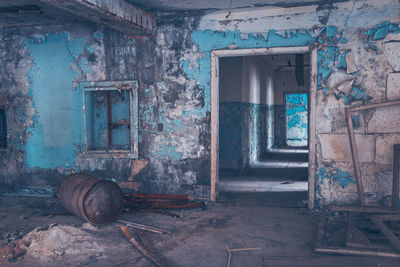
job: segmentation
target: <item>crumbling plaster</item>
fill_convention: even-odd
[[[7,152],[1,152],[0,182],[11,185],[57,184],[64,174],[79,171],[89,171],[101,177],[125,182],[130,175],[132,158],[85,158],[80,152],[81,144],[75,136],[70,136],[59,129],[49,135],[43,132],[41,120],[45,119],[46,113],[52,113],[46,123],[54,119],[55,111],[39,96],[56,93],[48,101],[67,94],[70,104],[65,107],[76,111],[73,119],[80,120],[77,116],[79,104],[72,101],[77,93],[75,85],[82,80],[115,80],[124,79],[137,80],[139,85],[139,159],[149,159],[149,164],[132,179],[138,190],[170,193],[185,192],[198,197],[209,197],[210,174],[211,50],[223,49],[294,46],[313,46],[318,48],[318,76],[316,142],[316,167],[315,198],[317,207],[325,203],[339,202],[346,203],[355,202],[357,198],[351,163],[346,155],[342,161],[334,160],[336,155],[324,158],[327,144],[323,139],[341,139],[346,132],[344,108],[353,103],[386,101],[387,75],[396,71],[396,66],[388,56],[387,42],[399,42],[400,4],[395,0],[361,1],[338,3],[325,7],[311,6],[285,9],[265,7],[248,10],[235,10],[227,17],[227,12],[212,13],[202,17],[176,18],[159,26],[154,37],[129,38],[117,32],[83,24],[12,30],[1,30],[1,64],[8,67],[0,71],[1,87],[9,103],[9,138],[11,144]],[[371,202],[385,202],[390,192],[391,170],[391,156],[382,157],[381,142],[390,149],[400,133],[400,128],[380,134],[368,131],[375,111],[359,112],[359,128],[355,131],[360,135],[365,135],[372,144],[374,156],[369,156],[368,161],[361,163],[367,200]],[[56,48],[63,56],[60,66],[64,71],[62,88],[56,91],[47,84],[40,89],[42,74],[50,80],[55,78],[49,64],[41,65],[39,59],[50,57],[52,37],[56,39]],[[56,138],[57,134],[67,137],[59,142],[68,142],[66,150],[53,140],[60,151],[46,150],[40,138]],[[382,38],[371,37],[378,31],[386,33]],[[340,87],[340,83],[352,80],[351,86]],[[52,157],[60,152],[61,158]],[[38,54],[42,47],[44,55]]]
[[[341,141],[346,140],[346,126],[343,108],[352,104],[386,101],[386,84],[387,76],[396,69],[395,59],[386,56],[394,52],[387,52],[387,42],[396,42],[399,38],[399,3],[395,1],[356,1],[336,4],[327,9],[320,9],[316,6],[296,9],[257,9],[234,12],[230,15],[220,12],[204,16],[200,22],[199,29],[192,34],[194,41],[199,45],[200,55],[193,59],[193,54],[182,59],[182,66],[190,79],[194,79],[209,92],[210,88],[210,76],[203,74],[209,72],[211,50],[306,45],[318,47],[317,98],[317,138],[315,198],[316,207],[320,207],[323,203],[353,203],[357,201],[355,184],[349,151]],[[398,134],[399,130],[396,122],[393,126],[389,121],[378,119],[397,112],[397,106],[386,110],[370,111],[354,115],[353,119],[358,118],[358,127],[355,132],[360,134],[359,140],[368,140],[367,143],[357,144],[361,148],[359,154],[365,153],[362,164],[364,181],[368,203],[386,203],[391,191],[391,164],[392,158],[390,154],[384,159],[375,156],[381,149],[376,142],[377,138],[388,138],[388,147],[392,147],[394,140],[393,135]],[[343,82],[352,81],[349,85],[343,87]],[[374,129],[381,128],[377,131],[367,131],[370,127]],[[324,173],[325,178],[321,178],[320,172]],[[339,145],[332,145],[329,140]],[[391,129],[384,130],[387,125]]]

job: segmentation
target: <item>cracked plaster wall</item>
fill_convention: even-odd
[[[179,54],[178,50],[191,43],[178,33],[166,42],[173,42],[174,52],[168,56],[155,38],[150,39],[146,37],[128,38],[120,33],[87,24],[65,25],[15,29],[5,29],[1,31],[1,62],[4,67],[0,72],[1,90],[4,94],[8,103],[8,132],[9,146],[7,151],[1,151],[0,181],[3,191],[22,186],[56,187],[66,175],[76,172],[89,172],[100,177],[124,183],[131,189],[148,192],[188,193],[197,197],[208,197],[209,156],[207,149],[209,142],[209,113],[200,113],[198,109],[205,105],[202,91],[187,87],[182,81],[186,79],[184,75],[174,63],[180,61],[175,59]],[[149,164],[140,172],[133,167],[141,165],[129,158],[111,156],[107,157],[92,157],[82,153],[82,92],[78,84],[82,81],[115,80],[128,80],[138,80],[139,88],[139,159],[149,159]],[[188,82],[196,87],[195,82]]]
[[[388,100],[387,95],[398,95],[395,89],[386,88],[388,74],[395,75],[398,58],[393,60],[389,55],[393,55],[394,48],[389,47],[399,39],[400,4],[396,1],[356,1],[323,6],[318,6],[284,9],[265,9],[261,8],[235,11],[228,17],[226,11],[206,15],[201,19],[198,30],[192,32],[192,38],[197,45],[196,49],[183,52],[182,67],[191,81],[196,80],[200,87],[205,89],[207,112],[210,104],[210,51],[218,49],[231,49],[309,45],[316,47],[318,51],[316,126],[316,193],[315,198],[317,208],[326,203],[357,203],[356,189],[347,137],[344,113],[344,108],[352,104],[367,103],[375,103]],[[398,139],[400,129],[396,121],[397,106],[386,110],[369,111],[361,114],[354,114],[353,119],[359,124],[356,130],[360,155],[366,159],[361,163],[367,201],[371,204],[387,204],[391,192],[392,158],[392,146]],[[389,83],[392,88],[397,82],[391,78]]]
[[[227,49],[310,45],[318,48],[316,151],[316,202],[318,207],[325,203],[355,203],[357,196],[348,147],[342,144],[347,139],[343,108],[353,103],[382,101],[399,95],[393,87],[398,69],[398,61],[392,62],[398,50],[389,48],[399,40],[400,4],[396,1],[360,1],[285,9],[260,8],[248,10],[233,10],[231,17],[226,18],[226,12],[212,13],[200,18],[176,18],[158,28],[154,37],[127,38],[119,33],[86,25],[72,26],[51,26],[29,30],[1,30],[1,64],[8,67],[0,71],[1,89],[8,101],[10,147],[7,152],[1,152],[0,182],[7,185],[34,184],[56,185],[65,174],[77,171],[88,171],[105,178],[125,181],[131,174],[131,159],[84,158],[78,153],[81,145],[74,136],[67,137],[67,147],[59,146],[67,154],[55,162],[34,157],[44,152],[29,154],[28,146],[43,148],[42,140],[33,138],[34,134],[41,133],[41,120],[46,113],[55,112],[37,104],[45,104],[37,97],[53,91],[32,91],[41,80],[35,77],[35,68],[39,67],[39,72],[50,66],[41,67],[36,52],[52,38],[58,38],[58,45],[76,45],[70,52],[66,46],[61,50],[65,58],[61,67],[70,75],[60,89],[55,94],[62,97],[62,92],[68,91],[68,109],[78,108],[78,103],[71,103],[78,92],[74,91],[76,83],[81,80],[120,79],[138,80],[139,86],[139,157],[149,159],[149,164],[132,179],[139,191],[165,192],[174,193],[183,192],[200,197],[209,197],[210,171],[211,49]],[[397,124],[388,130],[382,130],[389,120],[396,121],[398,108],[394,107],[389,110],[363,112],[359,114],[357,138],[363,142],[359,153],[367,155],[361,165],[368,202],[385,202],[389,196],[392,167],[390,152],[392,144],[400,140],[400,130]],[[392,75],[390,88],[386,87],[388,73]],[[53,78],[53,70],[49,69],[48,77]],[[55,138],[53,133],[48,138]]]

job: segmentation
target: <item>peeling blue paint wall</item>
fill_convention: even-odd
[[[47,177],[47,183],[51,183],[66,174],[77,171],[89,171],[101,177],[122,181],[130,177],[132,161],[126,158],[88,158],[81,155],[81,112],[83,97],[75,87],[77,82],[87,80],[139,80],[139,157],[149,159],[149,165],[133,178],[140,186],[140,191],[175,193],[181,192],[197,194],[202,197],[209,197],[211,146],[211,50],[303,46],[313,46],[318,49],[317,92],[317,111],[316,200],[317,207],[325,203],[339,201],[351,203],[356,195],[351,164],[342,151],[337,152],[342,158],[333,160],[330,155],[322,155],[321,146],[327,145],[317,138],[326,135],[342,136],[346,132],[343,107],[355,103],[386,100],[386,73],[395,73],[386,58],[384,47],[392,35],[398,34],[399,3],[389,7],[356,1],[352,3],[340,3],[341,7],[329,9],[329,15],[324,22],[320,17],[325,14],[324,7],[306,13],[266,16],[259,9],[254,17],[228,21],[223,17],[202,23],[203,18],[178,18],[159,26],[153,38],[128,38],[115,31],[104,29],[98,30],[94,25],[54,26],[24,30],[2,29],[0,36],[0,64],[13,67],[0,69],[1,87],[10,103],[8,114],[16,114],[9,121],[9,150],[0,152],[0,162],[9,167],[0,169],[0,181],[11,185],[15,180],[32,182],[42,175]],[[265,115],[263,110],[271,107],[250,108],[246,103],[239,103],[233,110],[248,109],[247,121],[253,122],[247,134],[252,141],[247,149],[256,156],[264,144],[259,143]],[[370,187],[375,176],[386,179],[392,167],[377,156],[370,162],[361,163],[369,173],[365,173]],[[239,130],[228,136],[223,135],[221,146],[230,146],[225,157],[236,161],[237,155],[233,153],[245,149],[239,146]],[[339,90],[334,81],[339,74],[355,80],[347,90]],[[362,114],[354,114],[359,116],[358,134],[374,135],[367,131],[369,118]],[[379,156],[378,140],[397,140],[397,133],[385,134],[371,140]],[[347,60],[351,56],[359,69],[348,73]],[[381,198],[386,194],[383,190],[373,198]],[[237,125],[242,118],[234,118]]]
[[[220,140],[220,168],[225,169],[238,169],[242,168],[242,151],[244,128],[244,124],[245,104],[241,102],[224,102],[220,104],[220,122],[219,126]]]
[[[26,39],[24,43],[33,59],[34,65],[29,73],[30,90],[29,94],[32,98],[35,114],[33,118],[33,124],[28,130],[31,135],[26,145],[26,151],[25,160],[29,168],[37,167],[47,169],[66,168],[75,168],[75,158],[80,149],[81,132],[82,100],[81,92],[73,88],[73,84],[77,79],[79,74],[71,68],[71,64],[76,65],[83,70],[86,69],[86,63],[83,59],[81,62],[75,62],[78,55],[84,52],[85,47],[85,39],[81,38],[73,39],[66,33],[53,34],[49,33],[42,39]]]

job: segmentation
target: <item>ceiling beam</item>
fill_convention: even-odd
[[[42,2],[64,10],[75,15],[85,19],[105,26],[130,35],[152,35],[155,27],[155,18],[151,15],[127,2],[123,0],[115,0],[111,1],[101,0],[39,0]]]

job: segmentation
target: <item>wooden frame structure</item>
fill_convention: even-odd
[[[400,100],[394,100],[380,103],[365,105],[360,105],[346,108],[345,111],[347,125],[349,137],[352,159],[354,170],[355,179],[356,179],[358,195],[361,206],[365,206],[364,190],[362,181],[361,170],[359,162],[358,153],[356,144],[353,124],[351,114],[351,112],[358,111],[373,109],[391,106],[400,104]],[[397,167],[396,176],[397,177],[393,176],[393,185],[392,206],[393,208],[398,207],[399,182],[398,159],[397,161]],[[395,155],[399,160],[399,152],[395,153]],[[397,200],[397,205],[393,205],[396,198]]]
[[[215,50],[211,51],[211,166],[210,170],[211,180],[211,201],[216,202],[218,198],[219,163],[219,57],[238,57],[264,55],[295,54],[305,54],[310,53],[311,69],[310,86],[309,95],[310,99],[309,108],[309,162],[308,193],[308,205],[309,209],[314,209],[315,171],[315,154],[316,148],[315,142],[316,106],[317,76],[317,49],[312,46],[298,46],[296,47],[285,47],[263,48],[224,50]]]
[[[378,207],[366,207],[344,206],[330,206],[328,205],[323,208],[317,234],[317,238],[315,248],[315,252],[322,253],[350,255],[379,256],[383,257],[400,258],[400,241],[393,233],[383,222],[384,221],[396,220],[396,221],[400,220],[400,210],[395,210]],[[389,250],[386,248],[370,244],[357,244],[353,239],[355,227],[354,226],[354,212],[365,213],[370,213],[370,219],[397,250]],[[337,211],[348,212],[346,232],[346,246],[342,247],[329,245],[323,245],[322,243],[325,231],[328,211]],[[364,239],[368,240],[365,236]]]

